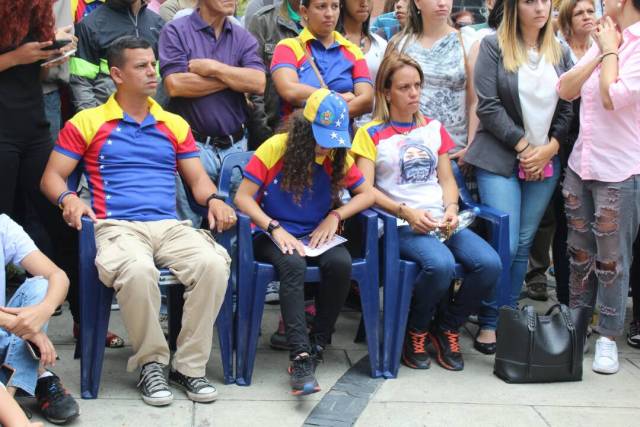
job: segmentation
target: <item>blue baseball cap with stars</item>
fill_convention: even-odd
[[[304,117],[311,122],[312,130],[316,141],[321,147],[330,149],[337,148],[351,148],[351,139],[349,131],[349,120],[348,107],[346,101],[337,93],[324,88],[314,91],[307,101],[303,113]]]

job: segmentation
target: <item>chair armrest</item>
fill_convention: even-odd
[[[357,214],[357,218],[363,222],[364,235],[363,256],[367,261],[367,263],[377,267],[378,261],[378,234],[377,230],[378,226],[378,215],[371,209],[365,209]]]
[[[253,263],[255,259],[253,249],[253,238],[251,228],[251,221],[249,217],[243,213],[236,211],[238,219],[237,224],[238,250],[238,256],[240,261],[240,265],[244,268],[249,268]]]
[[[377,213],[378,217],[382,219],[383,223],[383,263],[387,264],[387,260],[399,260],[399,244],[397,226],[397,218],[378,207],[374,207],[373,210]]]
[[[464,205],[472,207],[474,201],[466,187],[465,178],[456,162],[455,161],[451,161],[452,170],[457,184],[459,193],[459,197]]]

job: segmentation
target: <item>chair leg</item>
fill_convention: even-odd
[[[262,317],[264,310],[264,296],[266,292],[266,287],[269,281],[261,280],[251,281],[241,284],[239,279],[238,318],[236,360],[236,384],[243,386],[247,386],[251,384],[251,379],[253,371]]]
[[[396,378],[398,372],[410,306],[413,288],[413,283],[415,279],[415,272],[411,272],[409,268],[401,266],[400,271],[399,279],[394,286],[389,283],[385,284],[384,297],[384,325],[383,376],[386,378]]]
[[[184,297],[184,287],[180,285],[169,285],[168,290],[167,302],[169,334],[168,340],[169,342],[169,347],[171,351],[176,351],[177,347],[177,338],[180,333],[183,313]]]
[[[230,384],[235,382],[233,371],[233,304],[232,300],[233,288],[231,285],[227,288],[224,301],[217,318],[216,322],[218,333],[223,371],[224,379],[224,384]]]
[[[361,315],[361,317],[356,334],[355,338],[354,339],[354,343],[360,343],[365,342],[366,337],[366,333],[364,323],[364,315]]]
[[[81,348],[81,394],[83,399],[96,399],[98,395],[105,349],[105,340],[108,328],[113,290],[106,287],[96,280],[84,281],[80,279],[80,340],[79,344]],[[97,277],[97,273],[93,277]]]
[[[362,308],[362,320],[364,323],[369,356],[371,377],[377,378],[382,376],[379,363],[380,344],[379,325],[379,290],[377,281],[363,280],[359,285],[360,289]]]

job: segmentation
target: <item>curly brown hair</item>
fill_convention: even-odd
[[[312,185],[313,170],[316,156],[315,151],[316,142],[312,130],[311,123],[304,118],[302,109],[292,114],[288,123],[288,135],[285,153],[283,157],[282,180],[282,188],[292,194],[295,203],[300,204],[305,189],[311,189]],[[339,204],[345,172],[347,149],[339,148],[332,150],[329,155],[332,161],[331,168],[331,186],[332,206]]]
[[[0,2],[0,16],[6,18],[0,30],[0,49],[4,50],[16,47],[24,40],[27,35],[31,34],[36,41],[42,41],[53,40],[54,36],[54,19],[52,7],[53,0],[4,0]]]

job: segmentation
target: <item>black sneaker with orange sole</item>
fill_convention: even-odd
[[[301,396],[315,393],[321,390],[321,389],[315,377],[316,360],[309,354],[301,354],[291,361],[291,364],[288,369],[290,376],[290,383],[292,390],[292,395]]]
[[[464,367],[464,363],[459,343],[459,332],[451,330],[442,330],[436,327],[434,327],[429,333],[429,339],[436,351],[436,360],[439,365],[446,369],[454,371],[461,371]]]
[[[401,361],[407,366],[414,369],[429,369],[431,364],[430,357],[426,350],[428,338],[428,332],[411,329],[408,329],[405,338]]]

